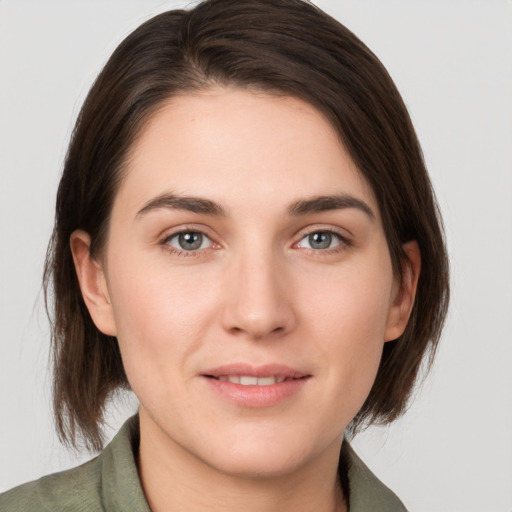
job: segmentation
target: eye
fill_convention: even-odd
[[[184,231],[175,234],[167,238],[164,243],[180,251],[195,251],[207,248],[211,246],[212,242],[209,237],[202,233],[197,231]]]
[[[317,231],[308,234],[301,239],[297,245],[299,247],[317,250],[324,250],[333,248],[339,245],[344,242],[343,238],[339,235],[331,231]]]

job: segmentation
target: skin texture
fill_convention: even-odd
[[[315,108],[297,99],[233,89],[214,89],[171,99],[150,119],[133,148],[124,177],[114,203],[106,245],[99,259],[90,258],[88,234],[78,230],[72,236],[71,245],[84,298],[95,323],[102,332],[118,337],[126,373],[140,404],[141,440],[138,465],[145,491],[153,511],[166,510],[170,504],[190,510],[343,510],[345,505],[335,478],[343,431],[366,399],[375,378],[384,342],[397,338],[404,330],[412,305],[421,263],[416,243],[404,246],[411,262],[401,281],[394,275],[375,197],[328,122]],[[226,364],[285,365],[307,376],[294,393],[269,406],[244,406],[218,391],[204,372]],[[366,205],[373,213],[351,206],[293,215],[289,210],[295,202],[331,195],[355,198]],[[162,194],[208,199],[224,210],[221,216],[162,205],[143,209]],[[204,233],[198,250],[180,249],[179,232]],[[332,233],[327,249],[313,244],[312,234]]]

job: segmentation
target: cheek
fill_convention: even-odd
[[[382,345],[388,316],[390,309],[393,281],[393,276],[390,262],[384,257],[384,262],[378,262],[376,257],[363,265],[356,261],[354,265],[348,265],[342,269],[337,269],[322,277],[312,274],[306,275],[307,282],[301,287],[305,290],[311,290],[307,299],[300,301],[309,305],[303,312],[310,317],[310,324],[315,324],[325,332],[325,339],[338,339],[341,345],[354,345],[359,349],[371,348],[372,344]]]
[[[385,315],[382,311],[381,304],[372,297],[365,297],[364,301],[353,294],[349,296],[349,302],[340,304],[339,309],[324,312],[322,322],[325,326],[322,332],[316,334],[320,346],[325,355],[325,360],[329,362],[329,378],[333,380],[343,380],[340,390],[352,389],[357,392],[357,388],[362,387],[363,394],[370,389],[376,374],[381,357],[384,341]],[[319,313],[318,317],[322,317],[322,313]]]
[[[203,285],[206,278],[185,268],[175,268],[158,263],[153,265],[128,256],[109,273],[110,290],[116,325],[118,338],[127,374],[154,371],[155,367],[162,367],[162,372],[166,373],[163,367],[171,361],[176,366],[182,365],[199,346],[208,326],[212,324],[216,312],[212,306],[216,304],[215,287]]]
[[[351,268],[344,272],[339,272],[324,280],[323,290],[316,289],[315,293],[310,296],[308,302],[310,306],[303,311],[308,319],[309,335],[314,336],[323,355],[321,360],[326,361],[327,389],[331,389],[333,393],[331,400],[335,403],[345,405],[337,410],[348,412],[348,416],[344,420],[348,421],[357,413],[367,396],[374,382],[381,358],[393,284],[391,265],[383,264],[368,265],[363,268]]]

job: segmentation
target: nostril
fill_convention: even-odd
[[[259,293],[255,290],[249,294],[248,292],[242,296],[235,296],[223,306],[222,319],[223,328],[233,336],[243,335],[255,340],[279,337],[294,329],[297,319],[290,303],[276,300],[271,300],[263,293]]]

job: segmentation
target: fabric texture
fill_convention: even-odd
[[[21,485],[0,495],[0,511],[7,512],[151,512],[144,495],[138,474],[134,455],[139,445],[138,417],[134,416],[125,423],[118,433],[98,457],[76,468],[44,477],[36,481]],[[405,507],[392,491],[376,478],[346,442],[345,453],[349,464],[348,475],[350,494],[350,512],[406,512]]]

